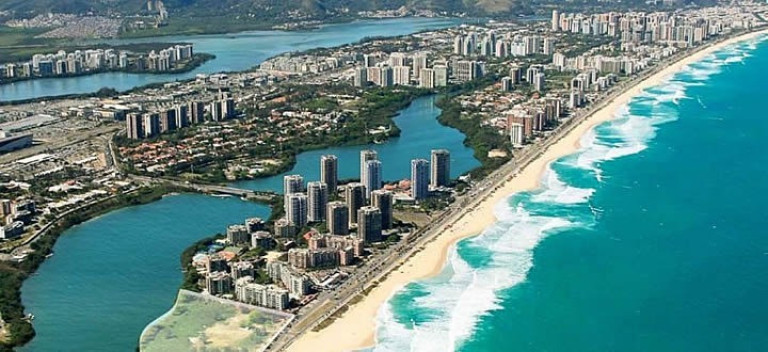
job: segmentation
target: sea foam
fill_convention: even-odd
[[[413,295],[413,299],[395,305],[392,300],[382,306],[377,317],[377,343],[372,351],[446,351],[455,350],[470,339],[484,317],[494,311],[501,308],[502,292],[524,282],[533,264],[533,250],[545,237],[570,228],[591,226],[595,223],[594,210],[590,200],[596,189],[569,184],[560,173],[566,170],[587,171],[594,175],[598,185],[603,181],[601,163],[639,153],[646,149],[660,125],[677,120],[677,105],[687,98],[686,88],[703,84],[713,75],[722,71],[727,65],[739,63],[749,57],[749,51],[754,49],[758,40],[727,47],[727,51],[712,54],[665,79],[660,85],[646,90],[616,112],[613,120],[592,129],[581,138],[581,148],[577,153],[550,164],[542,177],[541,188],[535,191],[513,195],[495,207],[496,222],[477,236],[464,240],[451,250],[445,269],[440,276],[406,286],[397,294],[406,297],[417,290],[426,294]]]

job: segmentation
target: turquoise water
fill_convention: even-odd
[[[123,209],[95,219],[65,232],[54,247],[55,255],[43,264],[35,276],[26,281],[22,290],[22,298],[27,310],[36,316],[34,323],[38,336],[23,350],[30,351],[131,351],[137,346],[139,336],[144,327],[171,307],[182,279],[179,261],[180,252],[196,240],[224,230],[228,224],[241,222],[249,216],[269,217],[269,208],[234,198],[221,198],[196,195],[179,195],[146,205]],[[463,135],[456,130],[439,125],[435,120],[440,110],[433,106],[434,97],[424,97],[416,100],[394,120],[402,131],[401,136],[384,144],[371,146],[379,151],[383,166],[384,179],[400,179],[409,176],[410,158],[429,157],[430,149],[449,148],[452,153],[452,174],[457,177],[480,164],[472,157],[472,151],[462,145]],[[359,150],[366,146],[355,146],[314,151],[299,155],[297,164],[291,172],[303,174],[308,181],[319,179],[319,156],[328,152],[339,155],[339,172],[341,177],[358,177]],[[236,185],[256,189],[282,191],[282,174],[273,177]]]
[[[768,77],[768,42],[752,41],[732,46],[690,66],[632,100],[612,121],[604,124],[582,138],[582,150],[551,164],[538,191],[515,194],[495,208],[498,221],[478,236],[458,243],[443,272],[437,277],[409,284],[380,309],[375,351],[768,351],[768,241],[764,202],[768,195],[768,157],[764,152],[768,138],[768,124],[764,110]]]
[[[184,36],[106,41],[112,44],[123,44],[141,42],[186,42],[195,44],[195,52],[204,52],[216,55],[216,58],[187,73],[158,75],[148,74],[137,74],[116,72],[69,78],[40,79],[0,85],[0,101],[10,101],[68,94],[78,94],[94,92],[104,87],[110,87],[122,91],[148,84],[193,78],[198,74],[245,70],[256,66],[269,57],[285,52],[300,51],[321,47],[332,47],[355,42],[367,37],[403,35],[430,29],[446,28],[461,23],[461,19],[445,18],[400,18],[395,19],[363,20],[349,23],[326,25],[315,30],[301,31],[252,31],[230,34]]]
[[[22,298],[27,310],[35,315],[34,325],[38,334],[22,351],[133,351],[138,344],[138,337],[145,326],[172,306],[182,279],[180,261],[180,253],[193,242],[216,233],[224,233],[227,224],[241,222],[248,217],[268,217],[269,207],[235,198],[221,198],[186,194],[166,197],[159,201],[147,205],[125,208],[84,223],[65,232],[54,247],[55,255],[44,262],[36,274],[26,281],[22,289]]]
[[[440,125],[436,120],[441,110],[434,105],[436,96],[429,96],[416,99],[393,120],[401,130],[401,135],[382,144],[330,148],[302,153],[297,156],[296,164],[293,169],[277,176],[238,183],[238,186],[258,190],[283,191],[283,175],[299,173],[303,175],[306,181],[320,180],[320,156],[326,154],[335,154],[338,158],[338,173],[340,179],[360,178],[360,151],[364,149],[373,149],[377,151],[382,162],[382,179],[386,181],[399,180],[410,177],[410,160],[418,158],[429,159],[431,150],[443,148],[451,150],[451,175],[455,178],[480,165],[473,155],[472,149],[463,145],[464,136],[460,131]]]

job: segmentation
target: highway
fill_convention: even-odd
[[[473,191],[457,198],[449,208],[436,217],[435,221],[407,237],[396,245],[386,250],[355,270],[345,282],[334,290],[320,293],[310,307],[306,307],[298,313],[295,322],[279,335],[267,349],[278,351],[285,350],[301,335],[313,329],[340,309],[348,304],[366,289],[374,286],[382,279],[450,227],[459,222],[464,215],[466,209],[472,209],[487,199],[507,181],[516,176],[522,169],[541,156],[551,146],[560,140],[595,112],[605,107],[618,97],[640,82],[657,73],[664,68],[696,52],[707,48],[727,38],[720,39],[693,49],[679,52],[658,63],[652,68],[628,80],[618,84],[600,94],[596,102],[583,109],[578,110],[560,126],[537,144],[524,150],[513,159],[473,186]]]

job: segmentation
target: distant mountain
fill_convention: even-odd
[[[410,10],[430,10],[453,13],[492,14],[513,11],[517,0],[165,0],[164,5],[171,15],[184,16],[239,15],[249,14],[268,15],[275,17],[283,17],[289,12],[310,17],[322,17],[347,13],[356,13],[360,11],[395,10],[402,8]],[[145,0],[0,0],[0,10],[12,10],[18,15],[30,15],[50,12],[59,13],[111,13],[132,14],[139,13],[147,8]]]
[[[470,16],[499,16],[525,14],[533,14],[535,9],[540,13],[546,13],[555,7],[575,11],[592,11],[633,9],[650,11],[665,8],[677,8],[688,5],[712,5],[719,0],[163,0],[164,6],[172,18],[183,18],[216,17],[222,20],[233,20],[270,23],[285,22],[296,19],[321,20],[356,14],[361,11],[392,10],[430,10],[452,14],[464,13]],[[81,14],[85,13],[130,15],[147,13],[147,1],[159,0],[0,0],[0,10],[12,10],[16,17],[27,17],[50,12]]]

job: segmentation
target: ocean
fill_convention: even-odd
[[[451,251],[446,266],[438,276],[408,284],[381,307],[377,319],[377,351],[768,351],[768,220],[763,202],[768,198],[768,122],[763,103],[767,96],[768,41],[755,39],[727,47],[667,78],[662,84],[646,90],[617,112],[614,120],[599,125],[583,137],[580,151],[551,163],[544,174],[541,189],[512,195],[494,208],[498,221],[479,235],[459,242]]]
[[[163,198],[157,202],[121,209],[66,230],[54,246],[55,255],[44,262],[36,273],[25,282],[22,288],[22,300],[27,312],[35,315],[34,326],[38,335],[21,351],[133,351],[138,344],[139,336],[146,325],[172,307],[182,280],[180,257],[182,251],[197,240],[225,231],[227,225],[239,223],[250,217],[267,218],[271,212],[267,206],[241,200],[234,197],[222,198],[193,194],[182,194]],[[297,163],[287,174],[302,174],[308,182],[319,179],[319,159],[322,154],[336,154],[339,158],[339,178],[359,177],[359,150],[370,148],[377,150],[382,161],[384,180],[408,179],[410,159],[419,157],[429,158],[430,149],[447,148],[451,151],[451,171],[455,178],[480,165],[471,149],[461,144],[465,136],[459,131],[439,124],[436,119],[441,110],[434,105],[434,95],[416,99],[393,120],[401,130],[401,135],[382,144],[338,147],[308,151],[297,156]],[[283,174],[266,178],[235,183],[236,187],[282,192]]]

